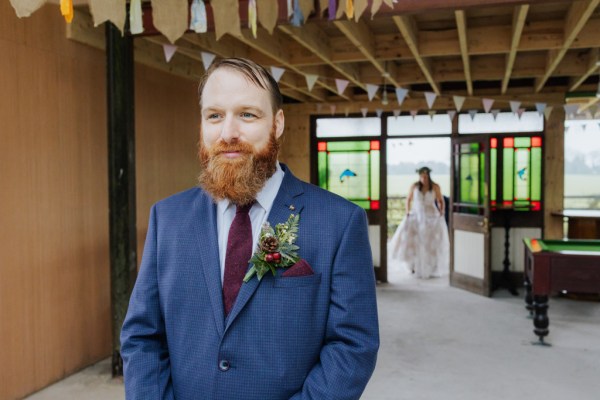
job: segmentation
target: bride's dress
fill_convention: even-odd
[[[414,271],[415,276],[421,278],[437,277],[447,274],[449,269],[449,248],[448,229],[444,218],[438,210],[435,204],[435,195],[433,190],[422,193],[416,186],[413,193],[412,209],[400,224],[388,245],[388,252],[390,256],[390,262],[396,265],[401,264],[410,271]]]

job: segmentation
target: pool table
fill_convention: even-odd
[[[600,294],[600,240],[547,240],[524,238],[525,247],[524,282],[526,293],[525,297],[526,307],[533,317],[534,327],[534,332],[539,338],[538,344],[544,344],[544,337],[548,335],[549,320],[547,315],[548,303],[548,296],[562,291]]]

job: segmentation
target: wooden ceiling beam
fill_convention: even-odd
[[[541,90],[560,62],[569,48],[600,2],[600,0],[579,0],[572,3],[567,14],[564,26],[564,41],[560,50],[551,50],[548,55],[547,69],[545,75],[537,82],[536,87],[537,93]]]
[[[600,98],[598,97],[596,97],[580,107],[577,112],[577,113],[581,113],[587,110],[596,104],[600,102]]]
[[[464,10],[455,10],[455,16],[458,33],[459,42],[461,55],[463,63],[464,72],[465,80],[467,86],[467,90],[468,94],[472,95],[473,91],[473,86],[471,77],[468,48],[467,35],[466,15]]]
[[[422,58],[419,51],[418,40],[418,32],[415,20],[412,16],[403,15],[401,16],[396,16],[392,17],[395,23],[403,36],[405,41],[422,71],[431,87],[434,92],[439,95],[440,94],[440,90],[436,82],[432,78],[429,60]]]
[[[358,73],[358,68],[354,66],[335,63],[331,57],[331,50],[326,35],[321,31],[319,27],[314,24],[305,24],[302,28],[289,25],[279,25],[278,28],[303,46],[316,54],[323,62],[327,64],[350,82],[366,91],[366,87],[362,82]],[[347,95],[341,95],[346,99],[351,100]],[[332,91],[335,93],[338,91]]]
[[[376,69],[380,72],[383,78],[387,80],[396,87],[400,86],[394,78],[395,72],[395,64],[386,65],[385,61],[379,60],[375,55],[375,38],[370,29],[362,19],[357,23],[345,20],[337,20],[333,22],[337,28],[347,37],[369,62],[374,65]]]
[[[505,74],[502,83],[501,93],[506,93],[510,79],[520,41],[522,36],[523,29],[525,25],[527,14],[530,6],[526,4],[515,8],[513,15],[512,30],[510,50],[506,58]]]
[[[587,78],[596,72],[600,66],[600,51],[598,48],[590,49],[590,53],[589,55],[587,71],[578,79],[570,86],[569,91],[573,91],[579,87]]]

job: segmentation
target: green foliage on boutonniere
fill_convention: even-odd
[[[249,262],[253,265],[244,277],[244,282],[247,282],[256,274],[259,281],[270,270],[275,276],[276,268],[286,268],[295,264],[299,259],[297,254],[298,246],[294,244],[297,238],[299,219],[299,215],[291,214],[287,221],[276,225],[274,230],[267,221],[262,226],[261,232],[256,250]]]

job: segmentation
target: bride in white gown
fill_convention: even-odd
[[[407,214],[397,229],[388,246],[388,252],[390,256],[390,262],[396,265],[400,264],[405,267],[418,278],[438,277],[447,274],[449,269],[449,248],[448,229],[444,217],[444,204],[439,185],[431,181],[430,174],[431,170],[427,167],[423,167],[418,170],[419,176],[419,181],[412,185],[407,198]]]

